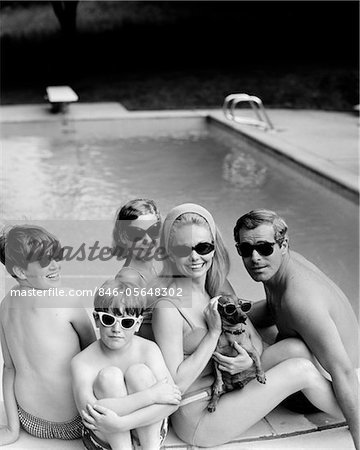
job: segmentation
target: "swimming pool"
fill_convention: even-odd
[[[245,142],[240,135],[235,135],[201,118],[183,118],[106,120],[34,122],[18,124],[2,124],[2,152],[3,168],[1,178],[3,189],[1,194],[2,216],[6,221],[24,220],[28,222],[40,221],[45,227],[59,235],[63,244],[100,241],[106,245],[110,244],[113,217],[118,206],[131,198],[142,197],[153,198],[158,204],[164,216],[173,205],[188,201],[202,204],[212,212],[221,230],[229,250],[232,264],[230,280],[240,296],[257,299],[263,297],[262,286],[249,279],[233,246],[232,230],[237,217],[253,208],[264,207],[275,210],[287,220],[290,230],[290,246],[304,255],[326,272],[347,293],[357,315],[359,310],[358,267],[358,208],[356,204],[323,186],[297,169]],[[112,260],[105,262],[67,262],[63,264],[64,279],[76,286],[98,286],[100,278],[111,277],[118,269],[119,262]]]

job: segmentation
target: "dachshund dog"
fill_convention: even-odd
[[[232,295],[222,294],[218,300],[218,309],[222,322],[222,331],[217,344],[216,351],[223,355],[233,357],[237,356],[238,352],[234,347],[234,342],[236,342],[247,351],[254,363],[250,368],[233,375],[227,372],[220,370],[217,362],[215,362],[216,378],[212,387],[212,395],[207,409],[210,412],[215,412],[220,396],[224,393],[237,389],[241,389],[250,381],[255,378],[262,384],[266,384],[266,378],[260,362],[260,356],[262,352],[262,341],[251,323],[246,324],[248,318],[245,312],[249,311],[251,307],[251,302],[241,300]],[[255,348],[255,341],[258,348]]]

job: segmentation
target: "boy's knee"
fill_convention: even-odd
[[[147,388],[153,385],[157,381],[153,373],[149,367],[144,364],[136,364],[129,367],[125,375],[126,383],[129,389],[138,390]]]
[[[103,398],[111,396],[122,396],[127,394],[126,389],[124,381],[124,376],[122,370],[114,366],[110,366],[104,368],[100,370],[95,380],[94,385],[94,392],[97,398]]]

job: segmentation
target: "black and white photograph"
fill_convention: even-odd
[[[168,0],[116,0],[20,1],[0,1],[0,261],[0,448],[19,450],[331,450],[360,450],[359,215],[359,0]]]

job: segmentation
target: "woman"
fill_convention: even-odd
[[[267,381],[265,386],[253,380],[242,389],[222,395],[217,406],[216,412],[208,413],[207,407],[214,377],[213,373],[212,358],[221,330],[221,321],[217,308],[217,295],[222,291],[226,291],[226,278],[229,269],[228,256],[221,237],[209,212],[201,206],[192,204],[184,204],[172,209],[164,221],[161,242],[169,256],[164,262],[163,273],[167,281],[168,293],[174,295],[159,299],[153,312],[153,329],[156,341],[160,347],[172,377],[183,393],[182,406],[172,415],[172,424],[179,437],[189,444],[206,447],[224,444],[236,438],[243,432],[265,416],[283,400],[292,393],[301,390],[310,401],[320,409],[341,418],[341,413],[332,392],[330,383],[322,377],[311,362],[304,358],[287,359],[283,340],[278,352],[274,351],[275,345],[264,351],[262,359]]]
[[[161,227],[161,218],[159,210],[153,200],[145,199],[133,199],[120,208],[116,214],[116,218],[113,230],[113,252],[119,260],[125,259],[125,263],[116,276],[125,282],[130,282],[137,286],[142,294],[147,297],[147,307],[144,316],[144,322],[138,334],[149,339],[153,339],[151,327],[151,305],[153,301],[152,291],[151,289],[157,277],[157,273],[155,263],[157,259],[159,242]]]

